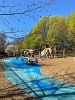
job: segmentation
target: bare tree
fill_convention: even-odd
[[[6,38],[4,34],[2,34],[4,35],[0,34],[0,51],[1,53],[4,52],[5,46],[5,40]]]
[[[24,16],[25,16],[29,17],[33,19],[33,21],[38,19],[36,18],[39,17],[40,19],[41,16],[39,12],[40,12],[41,9],[41,13],[43,9],[45,12],[44,8],[48,6],[48,7],[54,4],[55,2],[55,0],[49,0],[40,2],[42,1],[40,0],[36,2],[31,2],[33,3],[28,5],[26,4],[25,3],[25,8],[23,8],[21,4],[19,4],[15,3],[18,5],[8,5],[6,1],[7,0],[2,0],[2,3],[0,5],[0,19],[1,23],[0,24],[2,23],[5,28],[6,26],[6,32],[5,29],[0,32],[0,33],[4,33],[5,31],[6,35],[6,37],[14,39],[15,38],[21,37],[20,34],[21,33],[26,34],[26,32],[25,31],[27,30],[23,31],[23,29],[21,29],[22,26],[21,24],[24,24],[25,26],[25,21]],[[14,27],[16,26],[12,26],[12,24],[10,20],[8,19],[12,19],[14,24],[15,21],[15,23],[19,23],[21,26],[20,28]],[[19,33],[17,36],[16,34],[19,32]],[[9,35],[6,34],[10,33]],[[9,18],[6,18],[7,17]]]

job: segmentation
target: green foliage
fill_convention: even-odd
[[[43,37],[41,38],[44,38],[45,40],[46,36],[48,30],[46,26],[47,23],[49,19],[48,17],[42,17],[39,22],[35,25],[30,34],[39,34]]]
[[[71,14],[66,18],[67,29],[69,34],[68,37],[71,44],[75,45],[75,12]]]
[[[16,47],[19,52],[21,48],[22,50],[23,48],[22,42],[20,42],[16,44]]]
[[[64,44],[62,43],[66,41],[65,39],[67,38],[67,33],[66,20],[64,17],[60,16],[51,16],[49,19],[49,21],[47,25],[49,29],[48,32],[47,36],[47,40],[50,41],[51,44],[59,44],[63,45]],[[62,42],[62,41],[63,41],[63,42]]]
[[[66,18],[67,27],[69,35],[69,38],[72,39],[73,39],[74,36],[75,38],[75,12],[71,14]]]
[[[25,48],[29,48],[36,49],[40,47],[41,49],[41,44],[42,46],[45,39],[46,39],[46,35],[48,30],[46,27],[46,23],[48,22],[49,18],[48,17],[44,17],[42,18],[41,18],[39,22],[35,25],[30,34],[23,42],[23,47]]]
[[[64,48],[68,46],[69,46],[69,44],[73,42],[74,44],[75,38],[75,13],[71,13],[73,14],[70,14],[67,18],[62,16],[51,16],[50,18],[46,16],[42,17],[33,28],[29,35],[27,36],[21,44],[18,44],[18,49],[22,48],[27,49],[38,49],[42,50],[45,45],[46,41],[47,41],[52,45],[59,45]]]
[[[69,33],[71,32],[71,33],[75,31],[75,12],[71,14],[66,18],[66,20]]]

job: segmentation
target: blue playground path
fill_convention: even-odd
[[[61,82],[52,78],[50,78],[46,76],[40,72],[40,65],[38,64],[34,66],[35,65],[27,65],[24,61],[23,63],[22,59],[27,60],[28,58],[21,57],[19,58],[11,58],[3,60],[4,70],[5,68],[4,73],[5,77],[9,80],[15,85],[16,85],[21,89],[27,92],[32,96],[37,97],[38,100],[75,100],[75,86],[73,85]]]

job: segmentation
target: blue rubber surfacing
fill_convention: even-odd
[[[41,73],[40,72],[40,65],[33,66],[27,65],[23,62],[22,62],[21,58],[15,59],[17,58],[10,58],[12,59],[7,59],[3,61],[4,69],[5,69],[4,72],[5,77],[9,80],[15,85],[16,85],[21,89],[27,92],[31,95],[38,98],[40,100],[75,100],[75,86],[73,86],[73,85],[61,82],[52,78],[50,78],[46,76]],[[26,60],[27,60],[27,58],[23,58]]]

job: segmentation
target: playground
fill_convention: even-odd
[[[65,100],[64,99],[65,96],[66,100],[75,100],[75,87],[74,85],[63,82],[62,82],[51,77],[49,79],[49,77],[45,75],[40,72],[40,66],[38,65],[34,66],[26,65],[22,62],[21,58],[17,59],[11,58],[12,59],[8,59],[4,60],[4,70],[5,68],[4,73],[5,77],[12,82],[13,85],[17,85],[20,89],[26,92],[31,95],[31,96],[40,100],[59,100],[61,97],[61,100]],[[48,63],[47,65],[49,66]],[[44,61],[43,59],[42,61]]]

